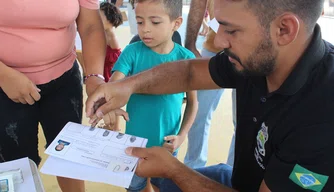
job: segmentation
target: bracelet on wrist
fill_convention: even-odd
[[[99,74],[90,74],[86,76],[84,76],[84,84],[88,78],[93,77],[97,77],[105,81],[105,79],[103,75]]]

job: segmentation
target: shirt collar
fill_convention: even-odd
[[[310,44],[298,62],[296,66],[281,86],[281,87],[275,92],[284,95],[292,95],[299,91],[304,85],[306,82],[315,66],[320,63],[320,62],[323,58],[325,54],[326,49],[324,41],[322,40],[320,26],[317,24],[315,27],[313,37]]]
[[[321,61],[325,54],[326,50],[325,42],[322,40],[320,26],[317,24],[315,27],[313,35],[311,42],[296,65],[296,66],[292,71],[287,78],[283,83],[279,89],[274,92],[268,94],[269,97],[274,94],[289,95],[293,95],[299,91],[303,87],[312,71],[317,64]],[[254,86],[258,88],[267,90],[267,85],[265,77],[251,77],[252,81],[254,82]]]

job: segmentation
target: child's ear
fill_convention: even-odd
[[[178,17],[174,22],[174,26],[173,31],[177,31],[181,25],[183,21],[183,18],[182,17]]]

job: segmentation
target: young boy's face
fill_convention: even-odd
[[[148,47],[153,48],[158,46],[163,43],[164,43],[171,39],[174,31],[178,29],[179,26],[183,19],[178,19],[171,21],[169,16],[164,8],[163,4],[155,2],[150,1],[141,2],[136,4],[135,10],[138,30],[138,33],[141,39]]]

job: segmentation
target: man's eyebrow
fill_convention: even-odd
[[[239,26],[226,21],[219,21],[217,20],[219,24],[224,26],[231,27],[239,27]]]

